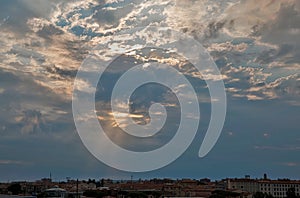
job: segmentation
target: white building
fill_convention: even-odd
[[[295,194],[300,197],[300,181],[284,179],[282,180],[271,180],[266,178],[262,179],[250,179],[248,176],[247,178],[241,179],[228,179],[227,182],[227,189],[230,190],[240,190],[249,192],[253,194],[257,192],[260,192],[270,194],[275,197],[278,198],[285,198],[287,194],[287,192],[290,188],[294,188],[295,190]]]
[[[298,197],[300,194],[300,181],[282,180],[268,180],[270,181],[262,180],[264,181],[259,181],[259,186],[260,192],[261,192],[273,195],[275,197],[281,198],[286,197],[287,193],[287,192],[290,188],[294,188],[295,189],[295,193]]]

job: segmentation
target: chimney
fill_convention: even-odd
[[[269,179],[267,177],[267,174],[265,172],[263,179],[265,180]]]

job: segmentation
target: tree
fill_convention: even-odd
[[[212,195],[210,195],[210,198],[219,198],[234,197],[239,197],[240,195],[240,193],[227,191],[217,190],[216,190],[212,192]]]
[[[146,194],[143,192],[130,192],[128,195],[128,197],[133,198],[147,198],[148,197],[147,194]]]
[[[290,198],[297,198],[295,191],[295,188],[289,188],[286,193],[288,195],[285,197]]]
[[[253,198],[274,198],[273,195],[261,192],[255,192],[257,193],[253,194]]]
[[[265,194],[261,192],[255,192],[257,193],[253,194],[253,198],[265,198]]]
[[[271,194],[266,194],[266,198],[273,198],[275,197]]]
[[[22,192],[21,187],[21,185],[17,183],[13,184],[12,184],[6,189],[9,191],[14,195],[17,195],[21,193]]]

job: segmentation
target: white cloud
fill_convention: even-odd
[[[298,146],[254,146],[254,149],[261,150],[273,150],[277,151],[275,150],[280,151],[296,151],[300,150],[300,147]]]
[[[4,159],[0,160],[0,165],[25,165],[30,164],[28,162],[15,160],[2,160]]]
[[[285,163],[281,163],[285,166],[292,167],[299,166],[299,163],[293,162],[283,162]]]

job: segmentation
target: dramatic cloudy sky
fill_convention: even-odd
[[[72,113],[72,101],[73,85],[77,70],[82,62],[97,45],[105,43],[109,46],[116,40],[115,35],[136,27],[161,26],[191,36],[203,45],[210,54],[221,72],[225,84],[228,102],[226,121],[219,140],[211,152],[204,158],[198,158],[198,151],[209,121],[210,107],[206,86],[200,83],[195,89],[200,100],[201,120],[197,136],[187,151],[173,163],[159,170],[143,173],[133,173],[134,177],[188,177],[197,178],[208,177],[212,178],[239,177],[248,174],[259,178],[264,172],[274,178],[283,177],[300,178],[300,0],[224,0],[220,1],[206,0],[89,0],[79,1],[45,0],[41,1],[29,0],[1,0],[0,5],[0,156],[0,181],[15,180],[30,180],[48,176],[50,172],[57,181],[67,178],[98,178],[105,177],[129,179],[131,174],[111,168],[98,161],[83,145],[76,131]],[[104,95],[97,97],[96,107],[99,120],[111,131],[110,138],[129,149],[148,150],[161,146],[172,138],[172,134],[168,134],[134,145],[134,141],[122,136],[114,135],[115,127],[111,116],[107,110],[107,101]],[[137,122],[147,122],[147,108],[152,101],[160,101],[170,107],[177,106],[178,102],[169,90],[150,85],[138,91],[132,97],[137,103],[134,110]],[[175,114],[177,110],[171,109],[170,126],[168,131],[172,131],[178,120]],[[117,75],[113,72],[106,79],[108,85]],[[202,80],[196,75],[189,75],[191,81]],[[166,63],[172,64],[172,54]]]

